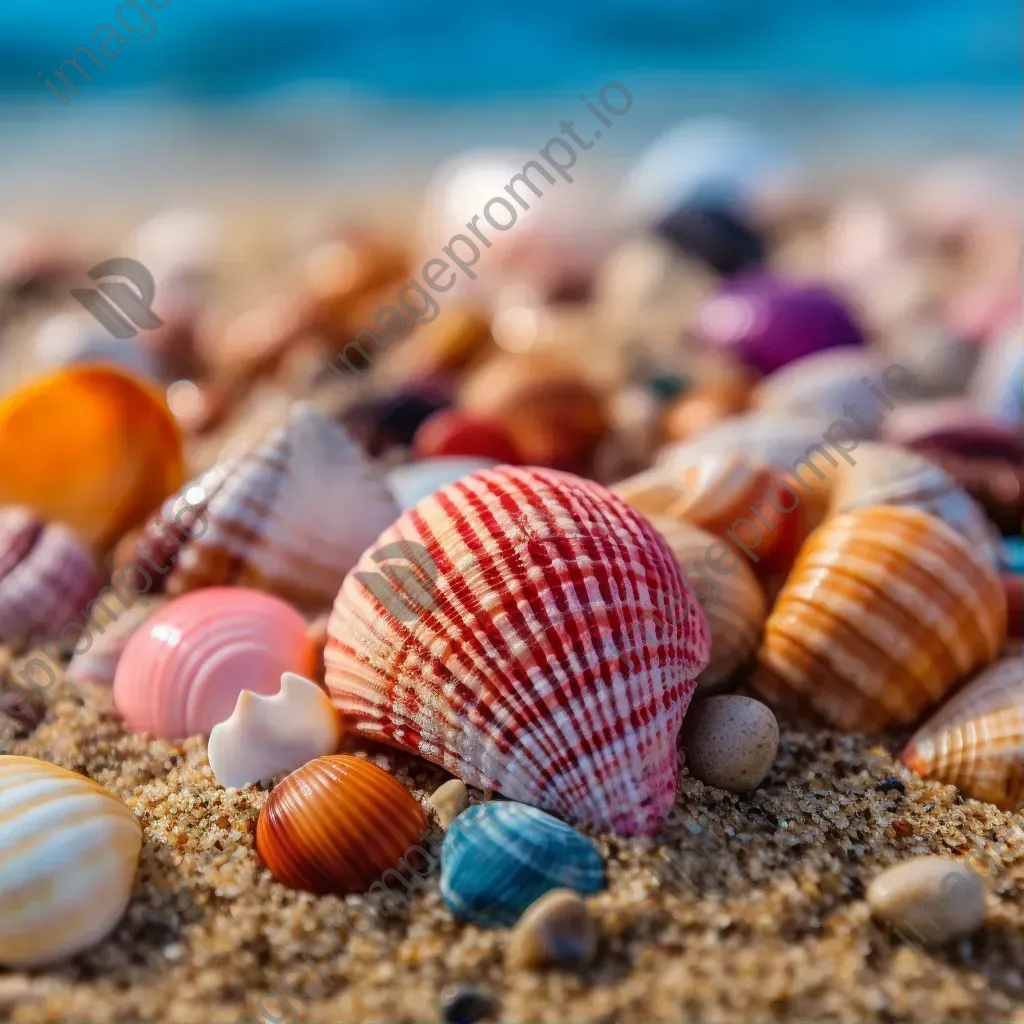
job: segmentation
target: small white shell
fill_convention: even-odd
[[[91,780],[51,764],[28,757],[4,756],[0,758],[0,964],[15,968],[47,964],[78,953],[103,939],[121,919],[130,897],[142,840],[141,826],[132,812],[120,800]]]
[[[340,723],[336,711],[324,692],[313,682],[292,672],[282,674],[280,691],[269,698],[245,689],[240,693],[232,716],[212,729],[208,746],[209,761],[218,783],[226,788],[244,786],[280,773],[294,771],[315,758],[336,752],[340,737]]]

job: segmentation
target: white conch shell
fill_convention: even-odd
[[[339,718],[330,700],[316,684],[296,673],[286,672],[282,675],[280,692],[268,698],[247,690],[240,692],[232,717],[213,728],[208,745],[208,758],[218,783],[226,788],[244,786],[283,772],[294,771],[313,759],[336,752],[341,732]]]

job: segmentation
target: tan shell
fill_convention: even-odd
[[[666,516],[650,516],[650,520],[666,540],[705,612],[711,632],[711,654],[708,666],[697,678],[698,693],[708,694],[724,688],[739,669],[754,655],[759,643],[767,612],[766,601],[760,585],[748,566],[732,552],[722,550],[722,542],[711,534]],[[728,572],[722,571],[726,566],[733,566]]]
[[[913,508],[875,505],[831,518],[807,541],[767,621],[754,686],[776,704],[811,708],[837,728],[869,730],[913,722],[921,713],[940,702],[955,682],[994,659],[1006,635],[1006,600],[997,574],[959,535],[939,519]]]
[[[900,755],[900,760],[919,775],[957,786],[965,795],[990,802],[1005,810],[1018,809],[1024,799],[1024,656],[1003,659],[982,672],[944,706],[916,732]]]
[[[996,568],[999,557],[998,535],[982,509],[950,475],[923,456],[889,445],[869,443],[856,448],[854,466],[842,462],[834,474],[831,512],[839,513],[870,505],[891,504],[918,508],[941,519],[964,537],[976,552]]]
[[[656,467],[616,484],[611,489],[645,515],[665,515],[705,530],[726,540],[751,563],[758,574],[790,565],[805,531],[800,491],[784,481],[770,467],[741,454],[719,453],[696,456],[689,464],[678,460],[669,466]]]

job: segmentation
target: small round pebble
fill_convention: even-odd
[[[867,889],[866,897],[874,919],[892,927],[908,943],[935,947],[969,935],[982,925],[984,917],[984,892],[980,877],[961,862],[947,857],[929,855],[912,859],[887,870],[872,880]]]
[[[467,788],[461,780],[452,779],[439,787],[428,799],[428,804],[435,813],[442,827],[447,829],[458,815],[467,808],[469,799]]]
[[[690,775],[707,784],[739,794],[755,788],[764,780],[775,759],[779,743],[778,724],[770,709],[757,700],[740,695],[721,695],[702,700],[691,709],[684,720],[683,746]]]
[[[442,1019],[449,1024],[473,1024],[492,1014],[494,1009],[494,1002],[491,996],[480,989],[470,986],[453,984],[447,986],[441,991],[440,1008]]]
[[[598,938],[597,926],[584,901],[573,890],[558,888],[546,893],[532,904],[522,915],[512,932],[506,951],[506,962],[509,967],[518,969],[548,966],[582,968],[592,961],[596,953]]]

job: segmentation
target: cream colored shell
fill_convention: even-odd
[[[121,919],[129,900],[141,848],[141,825],[128,807],[101,786],[83,776],[33,758],[3,755],[0,759],[0,964],[18,968],[48,964],[82,951],[103,939]]]

